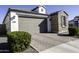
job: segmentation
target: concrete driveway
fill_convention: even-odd
[[[43,51],[40,52],[43,53],[79,53],[79,40],[74,40],[76,41],[72,41],[58,45],[54,47],[49,48]]]
[[[39,52],[41,52],[53,47],[66,43],[72,41],[79,40],[79,39],[70,37],[68,36],[58,36],[57,34],[47,33],[43,33],[39,34],[34,34],[32,35],[32,39],[31,46],[37,50]]]

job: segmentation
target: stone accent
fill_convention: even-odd
[[[67,15],[62,11],[58,13],[58,33],[68,32],[68,15]],[[66,17],[66,26],[64,27],[61,26],[61,17],[64,16]]]
[[[60,12],[55,13],[57,14],[52,14],[51,17],[50,21],[51,19],[51,25],[52,27],[51,28],[52,32],[59,33],[69,32],[68,31],[68,16],[64,11],[60,11]],[[64,27],[61,26],[62,23],[61,18],[63,16],[67,17],[66,18],[66,26]]]

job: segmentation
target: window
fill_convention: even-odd
[[[40,10],[43,11],[43,9]]]
[[[16,23],[16,21],[12,21],[12,23]]]
[[[15,19],[15,17],[14,15],[11,19],[11,20]]]
[[[75,21],[75,26],[78,27],[78,21]]]
[[[61,18],[61,26],[64,27],[66,26],[66,18],[67,17],[63,16]]]

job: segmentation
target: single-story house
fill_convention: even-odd
[[[68,14],[64,11],[59,11],[49,14],[47,14],[46,9],[44,6],[39,6],[29,11],[20,9],[10,8],[9,8],[7,13],[3,21],[3,24],[7,24],[6,25],[7,32],[20,31],[25,31],[31,33],[48,33],[49,32],[54,33],[52,32],[59,33],[68,32]]]

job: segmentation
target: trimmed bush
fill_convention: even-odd
[[[75,28],[69,28],[69,35],[72,36],[76,35],[77,33],[77,29]]]
[[[19,52],[23,51],[29,47],[31,42],[31,35],[29,33],[21,31],[16,31],[14,32],[8,33],[7,37],[8,37],[9,48],[11,52]]]
[[[78,36],[79,38],[79,28],[77,28],[76,31],[77,31],[76,36]]]
[[[69,28],[69,35],[74,36],[74,35],[79,36],[79,28]]]

